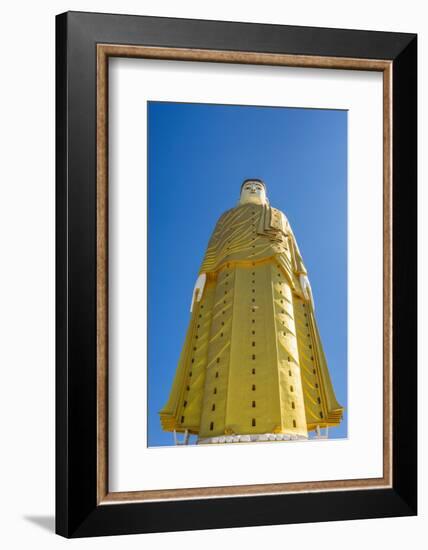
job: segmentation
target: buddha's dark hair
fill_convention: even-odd
[[[242,192],[242,190],[245,184],[249,182],[257,182],[261,184],[262,184],[265,189],[266,192],[267,190],[264,181],[258,178],[248,178],[244,180],[241,186],[240,192]]]

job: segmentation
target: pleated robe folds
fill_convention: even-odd
[[[227,211],[220,217],[209,243],[200,271],[208,276],[200,302],[195,303],[168,402],[160,412],[163,430],[198,434],[200,440],[226,435],[287,434],[291,437],[306,438],[310,430],[339,424],[344,410],[336,401],[311,301],[304,300],[299,278],[306,270],[291,228],[284,214],[271,206],[246,204]]]

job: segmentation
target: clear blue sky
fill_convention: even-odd
[[[313,291],[319,328],[338,401],[347,408],[347,112],[334,110],[148,102],[148,430],[150,446],[173,445],[173,435],[161,430],[158,412],[166,403],[190,317],[189,309],[193,287],[209,238],[220,215],[237,203],[242,181],[247,178],[261,178],[265,182],[271,204],[285,213],[293,229],[308,272]],[[341,426],[330,430],[330,437],[347,437],[347,412]]]

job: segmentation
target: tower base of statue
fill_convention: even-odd
[[[294,434],[281,434],[267,433],[265,434],[252,434],[232,435],[228,435],[206,438],[200,438],[197,440],[197,444],[210,444],[233,443],[265,442],[272,441],[297,441],[308,440],[308,437]]]

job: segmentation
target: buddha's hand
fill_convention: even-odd
[[[206,273],[201,273],[198,277],[198,278],[195,284],[192,296],[192,300],[191,305],[190,312],[192,312],[195,301],[198,302],[201,300],[206,281]]]
[[[315,310],[311,286],[307,276],[303,274],[300,274],[300,284],[304,298],[308,301],[311,301],[313,307]]]

